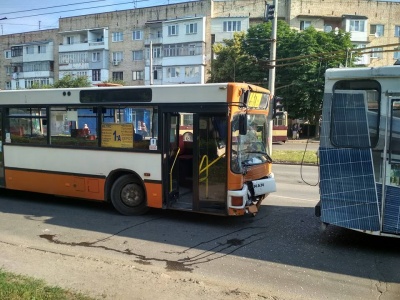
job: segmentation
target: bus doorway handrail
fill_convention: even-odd
[[[172,165],[170,171],[169,175],[170,177],[170,191],[171,193],[173,188],[172,179],[172,175],[175,164],[180,151],[180,150],[179,146],[176,154]]]
[[[204,155],[201,160],[199,168],[199,182],[206,182],[206,198],[208,198],[208,166],[209,168],[208,160],[208,156],[206,155]],[[205,170],[206,172],[206,173],[204,177],[200,178],[200,176]],[[202,166],[205,161],[206,165],[202,170]]]
[[[224,154],[218,157],[209,164],[208,163],[208,156],[206,155],[204,155],[201,161],[199,169],[199,175],[201,175],[205,170],[206,172],[206,173],[205,177],[199,179],[200,182],[206,181],[206,198],[208,198],[208,172],[209,168],[213,165],[223,157],[225,156],[225,152]],[[203,169],[202,166],[204,161],[206,161],[206,165]]]

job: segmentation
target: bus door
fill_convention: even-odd
[[[191,113],[171,112],[163,112],[164,141],[163,152],[164,162],[163,173],[167,183],[164,189],[165,200],[166,207],[175,209],[190,210],[195,210],[194,202],[198,197],[198,192],[193,182],[199,169],[196,169],[198,152],[197,146],[193,142],[193,137],[194,131],[193,120],[195,114]],[[183,117],[190,119],[192,123],[189,138],[188,135],[188,128],[181,125]]]
[[[400,99],[396,97],[391,99],[389,107],[388,107],[390,111],[386,114],[390,117],[390,122],[387,122],[389,135],[388,139],[389,145],[387,145],[388,153],[386,169],[386,183],[383,189],[385,191],[382,196],[383,200],[383,205],[382,209],[383,217],[382,231],[388,233],[399,234],[400,230],[400,225],[398,221],[399,211],[399,204],[398,199],[400,192]]]
[[[4,173],[4,159],[3,144],[4,146],[3,137],[3,125],[2,114],[2,110],[0,107],[0,186],[3,187],[5,186]]]
[[[168,180],[166,195],[167,208],[198,211],[220,214],[226,214],[226,182],[227,166],[225,153],[226,129],[226,114],[219,114],[189,113],[185,110],[185,113],[164,113],[164,134],[166,142],[164,146],[164,173]]]

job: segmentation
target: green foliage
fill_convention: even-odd
[[[353,47],[350,38],[350,34],[342,31],[326,33],[310,27],[302,31],[292,30],[286,22],[278,21],[277,31],[276,62],[269,61],[272,27],[271,22],[263,23],[250,27],[247,33],[236,34],[232,40],[224,40],[224,44],[216,44],[213,49],[217,57],[212,63],[210,82],[243,81],[266,86],[264,78],[268,78],[270,66],[276,64],[275,94],[284,98],[285,109],[289,112],[289,118],[301,118],[309,120],[313,124],[317,124],[321,112],[324,84],[324,75],[327,68],[343,66],[353,66],[356,55],[348,55]]]
[[[72,75],[68,74],[62,78],[54,83],[53,87],[56,88],[70,88],[83,87],[87,87],[91,86],[91,82],[89,81],[87,76],[83,76],[73,77]]]
[[[108,84],[106,83],[111,84],[117,84],[125,86],[127,84],[122,80],[106,80],[108,81],[104,81],[101,83]]]

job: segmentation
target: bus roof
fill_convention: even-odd
[[[0,91],[0,105],[14,104],[18,105],[53,104],[106,103],[207,103],[226,103],[229,91],[244,89],[249,89],[256,92],[270,93],[267,89],[256,86],[243,83],[212,83],[210,84],[190,84],[168,85],[136,86],[98,87],[72,88],[46,89],[13,90]],[[85,102],[82,95],[94,95],[107,95],[107,99],[100,101],[94,101],[100,97],[92,97],[89,101]]]
[[[353,79],[357,78],[361,79],[366,78],[396,77],[400,77],[400,66],[393,65],[393,66],[374,67],[352,68],[337,68],[327,69],[325,76],[326,80],[334,80]]]

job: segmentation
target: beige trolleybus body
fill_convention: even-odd
[[[253,85],[230,83],[218,84],[156,86],[146,87],[109,87],[8,91],[0,91],[0,115],[1,119],[0,185],[5,188],[101,201],[110,201],[119,213],[128,215],[144,213],[150,207],[226,215],[242,215],[246,213],[256,213],[264,197],[275,190],[275,182],[266,145],[268,130],[269,91]],[[187,138],[179,123],[183,116],[191,122],[191,137]]]
[[[320,157],[320,201],[316,207],[316,215],[321,217],[322,222],[373,234],[400,237],[400,77],[400,66],[388,66],[386,67],[369,68],[333,69],[327,70],[321,129],[321,137],[319,153]]]

